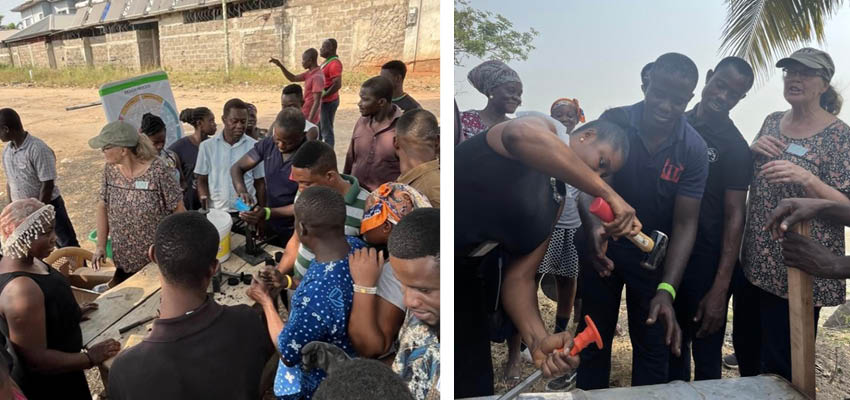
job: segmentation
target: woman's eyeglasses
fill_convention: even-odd
[[[802,78],[821,77],[825,78],[820,70],[816,69],[807,68],[799,69],[783,68],[783,78],[789,78],[798,77]]]

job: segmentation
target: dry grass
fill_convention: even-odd
[[[152,72],[156,70],[140,71],[108,66],[92,68],[81,67],[57,69],[12,67],[7,65],[0,65],[0,85],[32,85],[38,87],[55,88],[59,87],[98,88],[106,82],[113,82]],[[238,67],[232,68],[229,76],[222,70],[202,71],[167,71],[172,86],[179,88],[213,88],[217,89],[237,87],[262,88],[274,87],[279,89],[281,85],[288,83],[277,68],[271,66],[254,68]],[[417,73],[409,76],[406,83],[407,89],[424,90],[439,89],[439,73]],[[378,72],[356,70],[343,72],[342,87],[348,89],[358,88],[361,83]]]

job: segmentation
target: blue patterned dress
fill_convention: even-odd
[[[283,359],[293,366],[289,368],[280,360],[274,386],[275,395],[281,399],[292,400],[301,398],[310,399],[326,375],[324,371],[317,369],[307,372],[301,371],[301,347],[312,341],[318,341],[334,344],[352,356],[356,355],[348,336],[347,328],[353,300],[353,281],[350,275],[348,257],[327,263],[311,261],[307,271],[292,298],[289,319],[281,333],[278,340],[278,349]],[[365,242],[356,237],[346,236],[352,252],[366,246]]]

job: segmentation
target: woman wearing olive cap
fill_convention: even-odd
[[[148,264],[148,249],[152,245],[156,228],[161,220],[172,213],[185,211],[180,187],[173,177],[172,172],[157,156],[156,151],[148,138],[138,133],[137,129],[123,121],[115,121],[104,126],[99,135],[89,140],[90,147],[102,150],[106,162],[96,215],[98,244],[92,260],[95,269],[99,269],[100,263],[105,257],[107,237],[112,240],[113,260],[116,266],[115,276],[109,285],[113,286],[121,282]]]
[[[842,100],[830,83],[836,70],[831,57],[823,51],[804,47],[775,65],[783,70],[784,96],[792,109],[769,114],[751,146],[754,158],[755,177],[750,187],[746,227],[741,258],[743,274],[735,293],[734,343],[741,375],[748,376],[764,373],[775,373],[791,381],[790,331],[789,324],[787,267],[781,253],[782,245],[765,230],[770,214],[782,199],[796,197],[820,198],[850,205],[850,163],[846,162],[850,149],[850,127],[838,118]],[[816,323],[821,307],[843,304],[845,297],[845,284],[843,280],[813,278],[814,314]],[[845,249],[843,226],[825,219],[813,219],[811,223],[811,238],[837,254],[843,254]]]

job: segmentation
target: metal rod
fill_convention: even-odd
[[[119,334],[123,334],[156,318],[156,315],[152,315],[139,320],[119,329]]]
[[[542,370],[538,369],[523,381],[514,387],[497,399],[498,400],[508,400],[516,398],[520,394],[534,384],[542,375]]]
[[[225,53],[225,69],[228,76],[230,75],[230,51],[228,29],[228,25],[227,18],[228,20],[227,11],[227,7],[226,0],[222,0],[222,9],[224,29]]]
[[[70,111],[85,108],[101,105],[102,105],[102,101],[98,101],[89,103],[70,106],[66,107],[65,109],[66,111]]]

